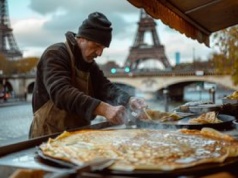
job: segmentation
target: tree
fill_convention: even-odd
[[[5,57],[1,54],[0,55],[0,69],[4,74],[6,66],[6,61]]]
[[[27,73],[34,69],[35,66],[37,65],[39,58],[35,57],[29,57],[21,59],[15,60],[10,60],[5,58],[4,56],[0,54],[0,71],[2,71],[2,73],[6,75],[19,74]]]
[[[24,58],[20,60],[14,61],[15,74],[16,73],[26,73],[31,71],[36,65],[39,59],[35,57],[27,57],[29,58]]]
[[[215,33],[213,37],[215,43],[215,47],[218,47],[219,52],[218,53],[214,53],[212,57],[212,60],[218,71],[224,74],[231,74],[232,78],[233,81],[235,85],[238,84],[238,25],[232,27],[230,27]]]
[[[2,54],[0,54],[0,69],[4,75],[7,75],[12,74],[13,70],[12,65],[13,67],[12,61],[7,60],[5,56]]]

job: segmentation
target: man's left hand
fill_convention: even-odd
[[[130,109],[133,110],[141,110],[148,107],[148,105],[143,98],[141,98],[131,97],[129,103]]]

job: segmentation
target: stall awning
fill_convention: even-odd
[[[238,0],[128,0],[131,4],[138,8],[142,8],[150,15],[156,19],[160,19],[163,23],[185,35],[190,38],[195,39],[201,43],[205,43],[209,47],[209,37],[212,33],[232,26],[238,24]]]

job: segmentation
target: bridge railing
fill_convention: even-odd
[[[113,73],[108,72],[104,72],[107,77],[133,77],[150,76],[207,76],[212,75],[210,76],[219,75],[228,75],[230,74],[226,74],[212,70],[198,70],[176,71],[170,70],[172,71],[148,71],[136,70],[138,71],[127,72],[129,73],[124,72],[120,72],[112,74]]]
[[[120,72],[112,73],[108,71],[104,71],[105,76],[110,77],[135,77],[150,76],[148,77],[157,76],[207,76],[212,75],[210,76],[219,75],[229,75],[231,74],[226,74],[219,72],[216,71],[212,69],[210,70],[188,70],[184,71],[178,70],[139,70],[127,72]],[[1,75],[0,73],[0,79],[20,78],[35,78],[35,74],[33,73],[29,73],[31,74],[24,74],[6,75]]]

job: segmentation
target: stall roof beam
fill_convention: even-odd
[[[188,37],[196,40],[209,46],[209,38],[212,33],[232,26],[238,24],[238,0],[128,0],[131,4],[138,8],[142,8],[155,19],[159,19],[165,24],[175,29]]]

